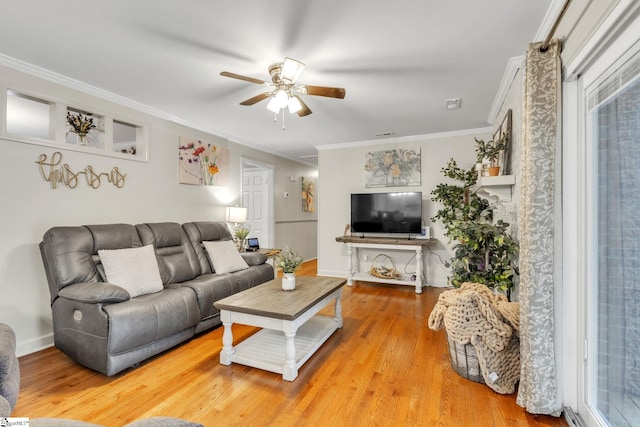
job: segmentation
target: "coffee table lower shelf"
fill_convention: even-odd
[[[233,352],[230,357],[230,362],[236,363],[276,373],[282,374],[284,380],[293,381],[297,376],[298,370],[319,348],[341,325],[332,317],[320,316],[314,316],[298,328],[295,335],[295,366],[288,367],[286,363],[286,354],[287,338],[282,331],[263,329],[233,347]]]

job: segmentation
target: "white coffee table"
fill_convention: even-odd
[[[337,329],[343,326],[340,301],[342,287],[347,280],[338,278],[296,276],[296,290],[284,292],[281,288],[281,277],[215,302],[214,306],[220,310],[224,329],[222,341],[223,345],[220,355],[220,364],[229,365],[233,362],[281,374],[284,380],[293,381],[298,375],[298,370]],[[232,326],[234,322],[264,328],[235,346],[233,344]],[[334,301],[334,317],[315,315],[323,308]]]

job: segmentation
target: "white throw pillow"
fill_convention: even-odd
[[[143,247],[112,250],[99,250],[98,254],[101,260],[105,273],[108,282],[121,287],[128,291],[132,298],[138,296],[158,292],[163,290],[163,285],[158,266],[154,250],[152,245],[148,245]]]
[[[208,254],[214,270],[217,274],[229,273],[250,268],[238,251],[235,244],[232,240],[228,240],[224,241],[202,241]]]

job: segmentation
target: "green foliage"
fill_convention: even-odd
[[[282,269],[283,273],[292,273],[304,262],[303,255],[299,252],[295,252],[288,248],[286,248],[276,257],[275,262],[276,267]]]
[[[483,159],[488,159],[491,163],[492,166],[498,166],[498,159],[500,152],[506,148],[506,139],[504,138],[499,139],[496,141],[491,140],[486,142],[485,141],[474,138],[477,144],[475,149],[477,156],[477,163],[482,163]]]
[[[490,287],[505,291],[512,289],[514,277],[517,273],[517,266],[519,246],[507,232],[509,224],[500,220],[495,224],[483,221],[459,221],[452,229],[451,240],[457,242],[454,246],[454,257],[447,263],[447,267],[452,267],[452,274],[448,282],[456,288],[466,281],[484,284]]]
[[[248,235],[250,233],[251,227],[249,224],[239,224],[234,227],[234,234],[236,238],[240,240],[244,240]]]
[[[432,200],[441,204],[442,206],[430,220],[434,222],[441,221],[445,228],[445,236],[450,237],[451,229],[454,223],[458,221],[473,221],[479,219],[481,215],[489,206],[488,202],[471,192],[471,188],[477,183],[477,173],[473,167],[467,171],[459,167],[454,159],[450,159],[446,167],[441,169],[444,176],[461,182],[461,185],[442,183],[438,184],[432,192]],[[490,211],[488,216],[491,217]]]
[[[509,224],[499,220],[496,224],[492,223],[493,213],[487,201],[479,197],[471,188],[477,183],[477,173],[474,167],[468,170],[461,169],[454,159],[450,159],[446,167],[441,170],[445,177],[456,180],[460,184],[438,184],[432,192],[432,200],[441,204],[441,207],[431,219],[434,222],[441,221],[445,229],[445,234],[454,245],[454,257],[445,264],[451,268],[451,275],[448,279],[450,285],[457,287],[468,281],[482,284],[505,291],[512,290],[514,283],[514,278],[517,274],[518,245],[507,231]]]

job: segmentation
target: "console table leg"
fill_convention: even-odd
[[[334,311],[334,320],[337,324],[337,328],[342,328],[343,324],[342,312],[341,301],[340,302],[341,298],[342,289],[339,289],[339,290],[336,297]]]
[[[351,244],[347,244],[347,267],[348,271],[347,282],[347,286],[352,286],[353,284],[353,262],[352,258],[353,252],[353,248]]]
[[[233,345],[232,322],[226,320],[223,324],[224,329],[222,338],[223,346],[220,355],[220,363],[224,365],[231,365],[231,356],[234,354]]]
[[[418,294],[422,294],[422,249],[423,248],[419,247],[416,250],[416,288],[415,292]]]
[[[298,371],[295,358],[296,354],[295,343],[295,332],[285,332],[286,343],[285,350],[285,363],[283,369],[283,379],[289,381],[293,381],[298,375]]]

